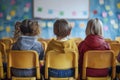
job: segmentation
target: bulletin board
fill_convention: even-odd
[[[33,0],[33,17],[35,18],[50,19],[60,18],[73,19],[85,19],[89,18],[89,0]]]

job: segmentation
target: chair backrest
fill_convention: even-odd
[[[118,37],[116,37],[115,39],[117,42],[118,40],[120,44],[120,36]]]
[[[112,43],[119,43],[119,41],[113,40],[109,41],[106,41],[106,42],[111,44]]]
[[[2,60],[3,62],[7,62],[7,56],[6,49],[6,45],[2,42],[0,42],[0,49],[2,56]]]
[[[48,51],[50,52],[46,53],[45,60],[45,78],[48,79],[48,75],[50,77],[48,73],[48,69],[50,68],[59,69],[67,69],[74,68],[75,69],[75,73],[73,77],[76,78],[78,77],[78,57],[76,53],[75,52],[61,53],[54,51]]]
[[[30,50],[25,50],[21,51],[17,50],[11,50],[8,56],[8,78],[11,78],[12,74],[11,76],[11,68],[25,69],[36,68],[36,76],[38,80],[40,77],[40,71],[39,60],[38,53],[36,51]]]
[[[13,40],[10,38],[2,38],[4,39],[0,39],[0,42],[3,42],[6,46],[6,51],[8,54],[13,44]]]
[[[103,40],[108,41],[113,41],[109,38],[106,38]]]
[[[83,40],[82,38],[72,38],[75,42],[77,46],[81,43],[80,42],[84,41]]]
[[[37,40],[42,44],[42,46],[44,49],[45,52],[47,48],[47,43],[48,42],[42,41]]]
[[[14,39],[10,37],[6,37],[2,38],[2,40],[6,40],[10,41],[11,45],[12,44],[14,43]]]
[[[2,57],[2,53],[0,51],[0,79],[3,79],[4,77],[4,73],[3,66]]]
[[[87,78],[86,73],[86,68],[96,68],[97,69],[108,68],[112,67],[112,75],[111,75],[113,80],[114,77],[115,79],[115,72],[116,66],[114,52],[111,50],[92,50],[85,52],[83,60],[83,68],[82,79],[86,79]]]
[[[48,39],[38,38],[38,41],[44,41],[48,44],[51,39]]]
[[[111,50],[115,51],[114,52],[116,58],[120,52],[120,43],[110,43],[111,49]]]

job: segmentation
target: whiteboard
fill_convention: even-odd
[[[33,17],[36,18],[51,19],[59,18],[74,19],[85,19],[89,18],[89,0],[33,0]]]

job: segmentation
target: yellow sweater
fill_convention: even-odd
[[[47,53],[49,51],[53,50],[58,51],[63,53],[67,53],[69,51],[73,51],[77,53],[78,55],[78,49],[76,43],[72,40],[70,39],[65,41],[61,41],[53,39],[48,43],[48,45],[47,49],[45,53]]]

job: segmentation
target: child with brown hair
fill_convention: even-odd
[[[55,21],[54,26],[54,33],[56,36],[56,38],[51,40],[48,44],[47,51],[46,49],[46,53],[51,50],[56,50],[60,51],[65,52],[64,49],[66,48],[71,49],[75,51],[79,51],[77,49],[77,47],[74,41],[70,39],[68,39],[69,34],[70,35],[72,27],[70,26],[69,25],[67,21],[68,20],[63,19],[59,19]]]
[[[39,55],[39,59],[42,60],[43,60],[44,55],[44,51],[42,45],[37,39],[37,35],[41,34],[40,33],[38,22],[32,20],[26,19],[22,21],[20,27],[21,35],[17,40],[14,45],[13,44],[12,50],[33,50],[37,51],[37,52]],[[12,70],[12,74],[15,76],[23,77],[28,76],[26,77],[30,76],[34,76],[35,74],[35,69],[19,69],[13,68]]]
[[[68,25],[70,24],[66,21],[68,20],[63,19],[59,19],[55,21],[54,26],[54,30],[53,28],[54,32],[55,36],[56,34],[56,39],[52,39],[48,44],[48,45],[46,52],[47,55],[47,51],[48,52],[52,50],[57,51],[55,52],[69,53],[65,50],[68,50],[75,51],[78,56],[78,51],[77,46],[73,40],[67,38],[67,36],[69,36],[71,32],[72,27]],[[69,77],[74,75],[74,70],[72,69],[65,70],[61,70],[51,69],[49,74],[51,75],[49,76],[64,77]]]

